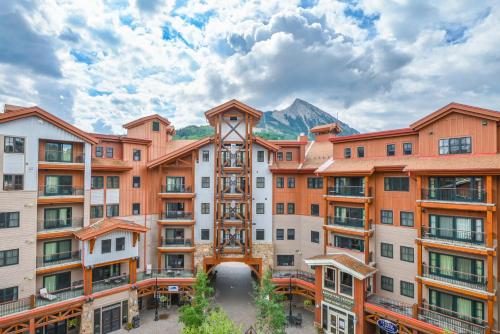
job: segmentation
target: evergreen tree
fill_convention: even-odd
[[[286,317],[285,308],[283,302],[283,296],[279,294],[274,293],[275,286],[272,283],[272,275],[270,271],[266,271],[261,281],[260,286],[256,284],[255,291],[255,302],[257,309],[257,322],[256,326],[259,333],[285,334]]]
[[[231,321],[223,310],[219,309],[216,309],[211,311],[207,318],[206,318],[199,328],[194,328],[192,327],[183,329],[182,334],[230,334],[242,333],[242,329]]]
[[[193,287],[194,291],[194,296],[192,299],[190,304],[184,305],[179,309],[180,314],[179,321],[184,324],[184,328],[195,330],[202,326],[210,311],[210,298],[214,292],[213,288],[208,285],[209,280],[207,274],[203,272],[199,272],[196,277],[196,281]]]

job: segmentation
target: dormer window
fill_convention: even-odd
[[[460,137],[458,138],[448,138],[439,140],[439,154],[443,155],[450,154],[458,154],[471,153],[471,137]]]
[[[160,131],[160,122],[157,121],[153,121],[152,124],[152,131],[156,132]]]

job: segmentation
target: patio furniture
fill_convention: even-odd
[[[40,288],[40,297],[47,300],[51,301],[57,299],[57,296],[52,294],[49,294],[46,288],[42,288],[41,290]]]

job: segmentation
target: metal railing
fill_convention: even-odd
[[[462,272],[448,269],[444,269],[439,267],[422,264],[423,275],[424,277],[448,283],[456,285],[463,286],[486,291],[487,287],[487,277],[483,275],[479,275],[472,273]]]
[[[315,277],[314,273],[306,272],[306,271],[290,269],[291,270],[273,270],[272,275],[273,278],[294,278],[303,280],[311,283],[315,283]]]
[[[411,317],[413,316],[413,305],[406,303],[387,298],[377,295],[373,294],[367,297],[367,302],[387,309],[400,314]]]
[[[192,188],[191,186],[187,186],[183,184],[179,185],[175,185],[169,184],[171,185],[161,185],[160,193],[193,193]]]
[[[83,153],[73,154],[71,155],[70,159],[65,159],[63,158],[66,152],[59,150],[46,150],[45,153],[44,158],[44,162],[68,163],[84,163],[84,159],[85,157]]]
[[[38,268],[45,267],[62,264],[70,262],[75,262],[81,260],[81,254],[79,249],[78,251],[64,252],[45,255],[41,256],[37,256],[36,261],[36,267]]]
[[[445,201],[456,202],[485,202],[487,197],[486,196],[486,192],[482,190],[467,188],[432,188],[428,189],[422,189],[422,199],[427,200]]]
[[[92,291],[93,293],[106,290],[113,289],[113,288],[129,284],[129,276],[127,275],[123,275],[119,276],[116,276],[112,277],[102,280],[93,282],[92,285]]]
[[[468,230],[447,229],[443,228],[437,228],[433,227],[423,226],[422,229],[422,238],[427,239],[440,240],[453,241],[457,241],[463,243],[474,245],[485,245],[485,233]]]
[[[191,247],[192,244],[190,239],[175,239],[167,238],[162,240],[162,246],[165,247]]]
[[[190,269],[172,268],[165,268],[163,269],[151,269],[150,271],[146,270],[147,271],[137,273],[137,281],[142,281],[147,279],[156,278],[190,278],[194,277],[194,271]]]
[[[423,304],[418,307],[418,319],[442,328],[450,330],[458,334],[484,334],[487,328],[487,324],[483,319],[475,318],[455,312],[450,310],[427,304]]]
[[[167,211],[161,213],[160,219],[166,220],[169,219],[180,219],[178,220],[185,219],[192,219],[193,217],[191,212],[181,211]]]
[[[38,220],[37,227],[38,231],[42,231],[55,229],[76,228],[83,227],[83,218],[70,218],[66,219],[46,219]]]
[[[328,195],[335,196],[344,196],[361,197],[365,197],[369,196],[369,194],[365,194],[365,187],[363,186],[336,186],[332,187],[328,187]]]
[[[41,187],[40,187],[38,192],[39,196],[83,196],[84,192],[83,188],[71,186],[61,185],[46,185]]]
[[[359,228],[364,229],[365,221],[366,220],[362,218],[344,217],[333,217],[329,216],[327,222],[328,220],[328,225],[336,225],[348,227]]]

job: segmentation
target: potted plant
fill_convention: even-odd
[[[124,327],[125,330],[129,331],[133,329],[134,327],[132,322],[127,322],[127,323]]]
[[[310,311],[310,312],[314,311],[313,304],[312,300],[308,299],[305,299],[303,303],[304,307],[304,309]]]
[[[77,317],[73,318],[72,318],[67,321],[68,331],[68,333],[78,333],[80,321],[81,320]]]

